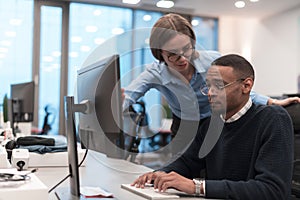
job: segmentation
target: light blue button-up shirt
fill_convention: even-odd
[[[189,84],[182,77],[174,75],[173,71],[169,69],[165,63],[160,63],[156,61],[146,67],[145,71],[140,74],[135,80],[133,80],[129,86],[125,88],[125,97],[123,105],[124,109],[128,107],[129,105],[134,103],[148,91],[152,88],[157,89],[165,98],[172,112],[178,117],[185,120],[193,120],[197,121],[206,117],[210,116],[210,107],[208,97],[201,93],[200,88],[205,83],[205,79],[208,68],[211,66],[212,61],[221,56],[220,52],[212,51],[199,51],[200,56],[196,59],[192,63],[196,70]],[[259,104],[267,104],[268,99],[269,97],[257,94],[255,92],[251,92],[251,98],[254,103]]]

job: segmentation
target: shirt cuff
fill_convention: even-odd
[[[203,189],[203,196],[205,196],[206,192],[205,180],[203,180],[203,185],[202,183]]]

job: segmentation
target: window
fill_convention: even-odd
[[[33,19],[33,0],[20,0],[16,1],[0,1],[0,22],[0,67],[1,73],[0,96],[1,102],[5,94],[10,95],[10,85],[14,83],[28,82],[32,80],[32,59]]]
[[[206,50],[218,50],[218,20],[214,18],[194,17],[193,17],[191,22],[193,26],[193,28],[196,34],[196,39],[197,49]]]
[[[132,29],[132,10],[130,9],[106,6],[90,5],[88,4],[72,3],[70,7],[70,31],[69,42],[70,40],[69,49],[69,71],[68,78],[69,76],[68,87],[68,94],[73,95],[75,91],[77,71],[92,52],[106,41],[110,39],[119,34],[121,34]],[[78,15],[78,13],[86,13],[83,15]]]
[[[41,8],[41,30],[40,45],[41,43],[40,53],[39,86],[39,107],[38,112],[39,116],[38,123],[40,128],[42,128],[44,121],[44,116],[46,115],[45,108],[47,107],[49,114],[48,123],[51,127],[50,133],[57,134],[59,133],[59,111],[61,106],[59,101],[60,97],[61,71],[61,63],[62,23],[62,8],[60,7],[43,5]]]
[[[159,12],[117,7],[67,1],[17,0],[12,1],[0,1],[0,67],[1,71],[0,100],[6,94],[10,95],[10,84],[35,80],[38,85],[38,111],[36,111],[34,125],[42,129],[46,106],[50,106],[55,118],[52,125],[52,133],[57,134],[63,130],[64,125],[62,107],[62,100],[64,95],[76,95],[75,89],[77,72],[88,59],[92,52],[104,45],[106,49],[120,53],[122,86],[126,86],[144,70],[146,64],[152,63],[154,59],[149,48],[149,37],[152,26],[163,13]],[[205,18],[196,16],[191,19],[197,36],[197,44],[208,50],[218,50],[218,19],[212,18]],[[150,127],[154,129],[159,128],[160,124],[161,110],[161,96],[157,90],[151,90],[142,98],[146,103],[146,109],[149,113],[151,119],[159,119],[150,123]],[[34,23],[33,17],[39,17],[34,15],[34,4],[41,6],[40,15],[41,25]],[[69,36],[63,35],[67,21],[65,16],[69,16]],[[40,31],[39,39],[33,38],[34,27]],[[133,32],[139,29],[145,33],[136,37]],[[123,32],[132,35],[125,40],[120,36]],[[109,49],[115,38],[117,40],[113,46],[114,50]],[[68,52],[63,50],[62,45],[68,46]],[[33,54],[34,50],[38,53]]]

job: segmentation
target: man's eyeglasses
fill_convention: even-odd
[[[179,60],[182,56],[186,57],[190,57],[193,53],[194,51],[194,47],[188,46],[190,47],[182,49],[182,53],[179,54],[177,53],[168,52],[170,53],[167,55],[168,60],[171,62],[175,62]]]
[[[238,82],[244,81],[245,79],[246,78],[241,78],[239,79],[238,79],[234,81],[224,85],[225,84],[222,84],[214,83],[213,86],[209,85],[206,84],[201,87],[200,90],[203,95],[207,96],[209,91],[211,87],[213,87],[218,90],[220,91],[227,87],[228,87]]]

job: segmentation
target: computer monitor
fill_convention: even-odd
[[[34,85],[34,81],[30,81],[32,82],[26,82],[22,83],[14,84],[11,85],[11,93],[9,105],[8,109],[10,114],[11,113],[13,114],[9,115],[9,120],[13,129],[13,131],[14,135],[17,131],[17,125],[15,125],[15,123],[22,122],[32,122],[34,118]]]
[[[55,192],[59,199],[80,199],[79,173],[78,169],[77,144],[75,126],[74,115],[77,111],[79,114],[79,125],[78,130],[81,143],[86,148],[94,150],[105,154],[110,157],[119,158],[123,157],[124,142],[122,129],[123,123],[122,118],[120,76],[119,55],[112,55],[112,56],[105,58],[78,71],[77,84],[77,90],[78,104],[74,103],[74,97],[65,97],[66,135],[67,133],[68,147],[68,152],[70,179],[70,188],[61,188]]]
[[[123,135],[122,131],[123,127],[122,116],[122,107],[121,96],[119,55],[114,55],[103,59],[78,71],[77,84],[77,92],[78,102],[82,102],[88,100],[90,104],[90,110],[88,114],[79,113],[79,134],[81,143],[87,148],[104,153],[111,157],[120,157],[120,151],[116,146],[123,148]]]

